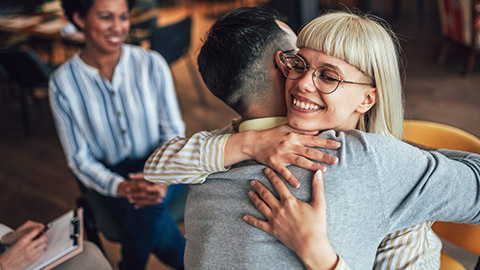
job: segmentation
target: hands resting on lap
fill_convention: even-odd
[[[130,203],[134,204],[134,207],[138,209],[144,207],[157,204],[162,202],[167,193],[168,186],[153,183],[145,180],[142,173],[133,173],[129,175],[129,181],[124,181],[119,185],[118,190],[118,196],[124,197],[128,199]]]

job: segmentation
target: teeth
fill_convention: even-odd
[[[311,110],[318,110],[320,107],[321,106],[309,103],[306,103],[302,101],[300,101],[295,98],[294,97],[292,103],[296,106],[302,109]]]
[[[119,42],[120,40],[120,38],[118,37],[109,37],[108,39],[113,42]]]

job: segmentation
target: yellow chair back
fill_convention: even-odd
[[[477,137],[465,131],[455,127],[443,124],[433,122],[416,120],[405,120],[404,123],[403,138],[413,142],[432,147],[465,151],[480,154],[480,139]]]
[[[404,126],[403,139],[416,143],[431,147],[466,151],[480,154],[480,139],[472,134],[455,127],[443,124],[428,121],[408,120],[404,120]],[[476,225],[461,224],[445,222],[435,222],[433,229],[439,236],[460,247],[480,255],[480,226]],[[447,255],[442,253],[441,262],[441,269],[466,269]]]

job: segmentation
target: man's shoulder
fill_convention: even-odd
[[[394,138],[393,137],[379,134],[370,133],[362,131],[355,129],[351,129],[353,130],[340,131],[330,130],[326,130],[319,133],[319,136],[324,137],[322,138],[341,140],[350,141],[348,140],[356,141],[367,140],[367,141],[398,140]]]
[[[341,143],[343,148],[349,149],[353,151],[369,151],[376,150],[378,151],[386,147],[397,147],[402,144],[404,144],[402,141],[393,137],[384,135],[365,132],[358,130],[353,130],[343,131],[337,132],[333,130],[328,130],[320,133],[319,136],[323,137],[323,138],[337,141]]]
[[[253,160],[249,160],[241,162],[234,164],[230,170],[224,172],[220,172],[212,174],[206,180],[223,179],[254,179],[251,177],[258,175],[263,175],[263,170],[267,167]]]

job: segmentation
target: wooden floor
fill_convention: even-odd
[[[1,94],[0,99],[0,193],[0,221],[15,228],[27,219],[47,222],[75,206],[75,198],[79,193],[75,182],[66,164],[51,118],[47,100],[43,99],[37,104],[32,104],[33,136],[29,138],[24,136],[21,121],[20,105],[17,99]],[[440,66],[436,62],[442,43],[435,1],[425,1],[427,7],[422,21],[417,21],[415,6],[411,1],[405,1],[399,19],[391,22],[393,29],[401,36],[401,44],[407,59],[405,90],[406,118],[429,120],[456,126],[480,137],[480,63],[477,64],[471,76],[466,78],[460,74],[467,56],[466,51],[459,48],[453,49],[449,55],[445,66]],[[235,114],[211,95],[204,86],[202,90],[207,95],[208,105],[204,106],[200,103],[186,67],[187,62],[179,59],[172,67],[179,101],[187,127],[187,136],[199,130],[209,130],[224,126]],[[205,32],[213,21],[212,17],[205,15],[213,10],[204,4],[195,4],[193,9],[177,8],[164,9],[160,14],[161,19],[188,12],[193,16],[192,54],[194,59]],[[118,258],[118,247],[108,245],[108,255],[114,267]],[[159,263],[153,262],[148,269],[160,269]],[[8,91],[3,85],[1,91]]]

